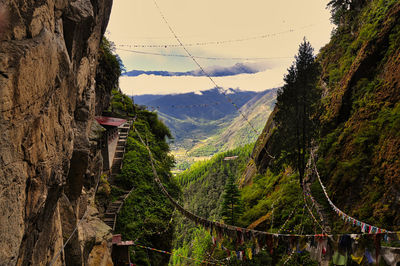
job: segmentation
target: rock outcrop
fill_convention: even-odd
[[[15,0],[11,1],[0,0],[2,14],[7,14],[8,21],[0,38],[0,202],[0,265],[45,265],[50,263],[76,225],[78,220],[86,213],[90,219],[79,225],[77,232],[66,247],[65,253],[58,257],[54,265],[65,264],[64,257],[70,260],[68,264],[85,264],[89,261],[99,261],[106,265],[109,261],[103,251],[107,250],[107,231],[96,219],[93,201],[88,200],[93,194],[101,165],[101,159],[97,153],[95,141],[89,139],[95,112],[96,101],[95,80],[98,50],[101,39],[107,25],[113,0]]]

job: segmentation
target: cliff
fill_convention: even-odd
[[[76,265],[97,261],[105,264],[110,261],[106,258],[107,245],[105,239],[109,232],[96,217],[96,210],[94,204],[90,199],[94,191],[102,160],[95,147],[95,126],[93,120],[96,105],[102,106],[102,102],[96,102],[95,78],[99,45],[107,24],[113,0],[55,0],[39,1],[16,0],[3,2],[2,13],[7,22],[0,21],[5,27],[0,40],[0,178],[0,265],[46,265],[52,260],[85,212],[89,218],[79,225],[77,232],[66,247],[64,256],[59,256],[54,265],[61,265],[67,257],[67,264]]]
[[[399,134],[400,124],[400,26],[400,4],[393,0],[364,1],[361,5],[342,13],[337,13],[336,17],[341,16],[339,25],[332,34],[331,41],[321,49],[317,59],[320,63],[322,68],[319,85],[324,92],[321,100],[320,133],[315,143],[318,148],[318,169],[333,201],[344,211],[353,216],[370,223],[393,230],[399,230],[400,214],[399,195],[400,187],[399,179],[400,173],[400,138]],[[252,155],[254,160],[250,162],[242,178],[243,185],[251,184],[257,170],[263,173],[269,168],[274,168],[273,159],[266,152],[273,154],[279,147],[279,143],[274,143],[273,113],[257,142]]]

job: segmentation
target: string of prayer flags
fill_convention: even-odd
[[[361,227],[361,231],[362,233],[373,234],[379,234],[383,233],[390,232],[390,231],[374,226],[368,224],[358,220],[348,215],[342,211],[333,203],[329,197],[325,187],[323,184],[319,174],[315,163],[314,156],[313,152],[311,152],[311,158],[313,162],[314,168],[316,175],[324,194],[330,205],[337,214],[347,223],[349,223],[356,226]]]

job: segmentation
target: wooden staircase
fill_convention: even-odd
[[[110,184],[114,184],[116,176],[120,173],[122,166],[124,156],[125,152],[125,148],[129,131],[134,121],[135,120],[128,120],[125,124],[118,129],[119,133],[119,137],[111,169],[111,175],[109,179]],[[108,205],[105,213],[103,217],[103,221],[109,226],[111,227],[114,232],[117,216],[125,200],[133,190],[133,188],[129,191],[124,191],[124,194],[119,197],[116,201],[112,202]]]
[[[110,203],[107,207],[106,213],[104,215],[103,220],[107,225],[111,227],[114,232],[115,229],[116,219],[119,212],[125,200],[129,195],[132,191],[133,190],[129,191],[125,191],[125,193],[119,197],[116,201]]]

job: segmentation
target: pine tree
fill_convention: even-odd
[[[277,133],[283,161],[298,170],[301,184],[304,176],[306,161],[306,153],[316,132],[316,124],[313,120],[320,97],[320,91],[317,85],[317,81],[319,73],[319,66],[313,54],[313,49],[308,41],[304,40],[299,47],[299,51],[292,66],[288,70],[288,74],[284,77],[285,84],[278,92],[277,101],[276,105],[278,110],[274,118],[277,128]]]
[[[239,217],[243,212],[243,210],[240,198],[240,192],[235,182],[233,175],[230,175],[225,186],[223,197],[221,213],[223,219],[227,224],[234,225],[236,224]]]

